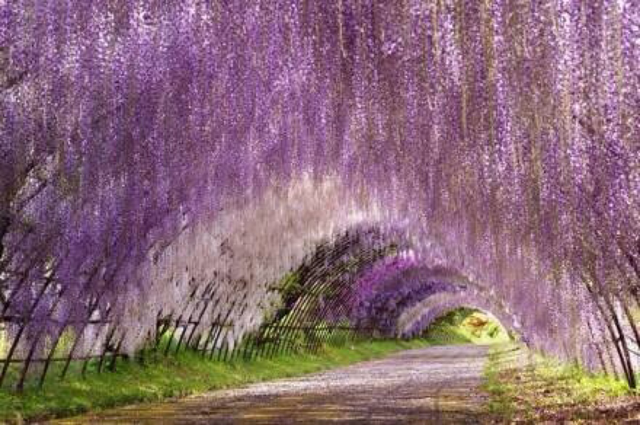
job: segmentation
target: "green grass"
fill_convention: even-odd
[[[514,416],[515,410],[515,399],[513,396],[514,389],[512,385],[502,378],[502,373],[505,368],[504,364],[511,361],[508,356],[510,351],[514,351],[518,348],[508,345],[504,345],[497,349],[491,351],[485,367],[485,382],[483,387],[490,395],[490,399],[487,408],[490,414],[509,420]]]
[[[69,416],[138,402],[155,401],[170,397],[183,396],[218,389],[242,386],[250,383],[300,375],[381,357],[399,350],[445,344],[494,342],[507,335],[495,322],[488,321],[482,326],[473,325],[473,321],[478,319],[485,320],[486,316],[474,310],[457,310],[436,321],[422,337],[411,341],[381,340],[354,343],[348,342],[348,335],[338,334],[316,354],[299,354],[283,355],[270,359],[238,360],[231,362],[210,361],[191,351],[185,351],[167,356],[147,352],[144,364],[134,361],[120,361],[115,372],[96,373],[96,364],[91,364],[86,378],[82,378],[79,373],[83,362],[72,363],[72,372],[66,380],[48,379],[41,391],[34,382],[30,382],[22,394],[18,394],[9,389],[0,390],[0,421],[20,422],[25,419],[30,420]],[[59,375],[61,365],[53,365],[51,376]]]
[[[632,392],[623,381],[601,373],[590,373],[578,365],[565,363],[549,358],[537,353],[524,354],[521,348],[513,344],[501,344],[491,351],[485,370],[486,383],[484,387],[491,396],[488,406],[488,412],[505,420],[523,420],[528,421],[551,420],[563,420],[567,417],[574,418],[590,418],[598,408],[610,403],[620,402],[627,397],[632,397]],[[526,356],[524,364],[520,361],[520,366],[517,366],[518,360]]]
[[[490,317],[479,311],[471,309],[462,308],[455,310],[436,320],[426,331],[423,336],[430,341],[441,344],[458,344],[463,343],[486,344],[493,344],[502,343],[510,341],[509,333],[500,324]]]
[[[30,387],[22,395],[6,390],[0,391],[0,421],[20,421],[24,419],[38,419],[69,416],[93,410],[99,410],[129,403],[158,400],[169,397],[187,395],[217,389],[242,386],[249,383],[305,374],[383,356],[398,350],[428,346],[431,342],[419,339],[410,341],[385,340],[348,344],[340,347],[326,346],[317,354],[306,354],[284,355],[272,359],[242,360],[226,363],[206,360],[196,353],[185,351],[175,355],[150,357],[144,365],[131,361],[122,361],[115,372],[93,373],[85,378],[71,377],[64,381],[50,380],[41,391]]]

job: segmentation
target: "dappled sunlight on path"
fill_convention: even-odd
[[[489,351],[489,346],[459,345],[411,350],[392,355],[385,359],[365,362],[352,366],[298,378],[255,384],[244,388],[214,392],[182,399],[159,403],[138,405],[109,411],[96,415],[63,420],[58,423],[189,423],[241,424],[348,423],[479,423],[483,415],[483,406],[488,396],[480,390],[485,362]]]

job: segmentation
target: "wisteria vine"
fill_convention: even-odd
[[[345,284],[327,294],[327,301],[339,295],[345,300],[322,309],[326,319],[379,326],[384,333],[414,333],[452,305],[481,304],[522,333],[533,347],[621,375],[634,387],[639,337],[637,322],[640,298],[640,6],[637,0],[598,1],[562,0],[477,2],[408,0],[390,2],[339,0],[202,1],[107,0],[85,1],[0,1],[0,297],[1,383],[13,363],[22,363],[20,383],[36,363],[56,357],[63,348],[69,360],[114,353],[136,353],[168,326],[187,327],[192,346],[232,345],[260,327],[283,302],[282,294],[269,288],[305,263],[321,244],[333,242],[349,231],[374,229],[392,249],[382,258],[350,270],[345,263]],[[210,331],[224,321],[225,331]]]

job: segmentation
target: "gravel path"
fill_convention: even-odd
[[[480,423],[482,418],[482,407],[488,397],[479,388],[483,379],[483,369],[490,347],[471,345],[458,345],[425,348],[401,352],[380,360],[369,361],[342,368],[297,378],[254,384],[244,388],[220,391],[159,403],[137,405],[113,410],[96,415],[69,419],[57,423],[221,424],[320,424],[333,423],[366,424],[377,423],[381,424]]]

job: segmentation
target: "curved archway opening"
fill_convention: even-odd
[[[451,344],[468,343],[485,345],[507,343],[516,340],[518,337],[516,333],[505,328],[496,316],[489,312],[484,311],[480,309],[469,307],[456,307],[438,317],[437,317],[421,331],[419,331],[419,336],[428,340],[438,342]]]

